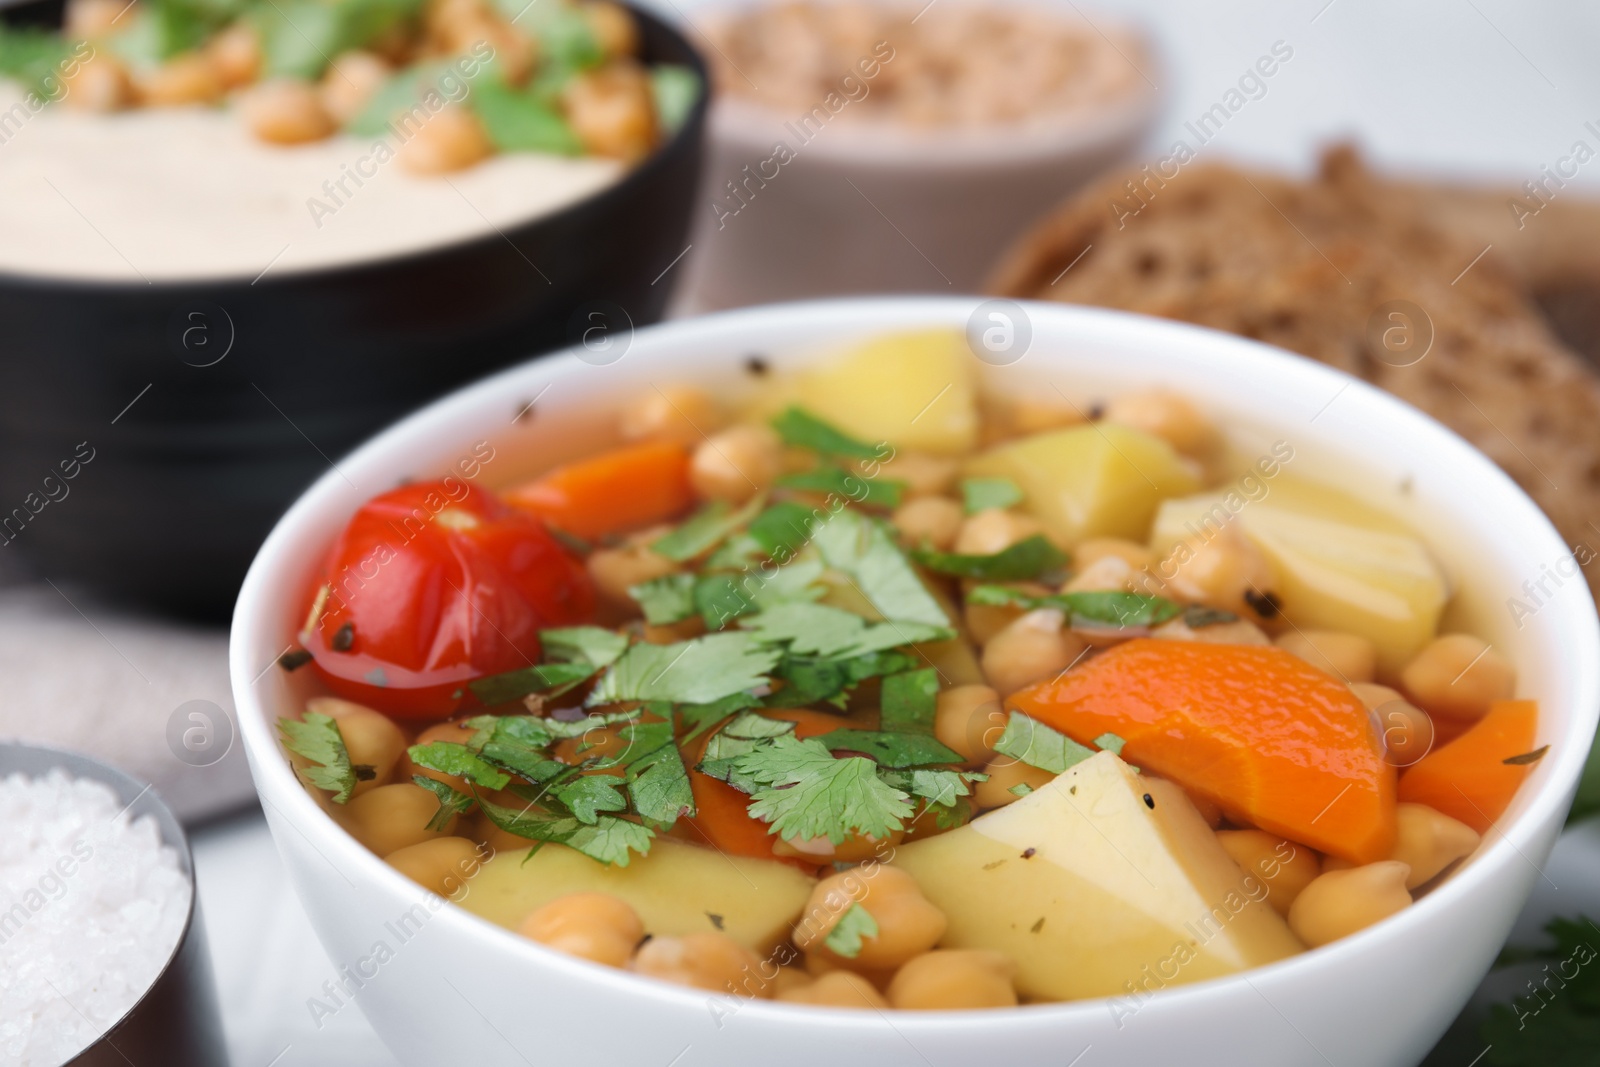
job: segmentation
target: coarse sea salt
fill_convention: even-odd
[[[155,981],[180,939],[190,907],[191,885],[173,848],[163,845],[153,818],[130,819],[114,792],[102,782],[72,778],[57,768],[34,780],[18,774],[0,779],[0,1064],[4,1067],[58,1067],[93,1043],[131,1008]]]

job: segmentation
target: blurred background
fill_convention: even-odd
[[[1600,449],[1589,407],[1563,408],[1553,430],[1524,427],[1566,380],[1593,394],[1600,321],[1600,7],[1567,0],[1293,0],[984,2],[992,26],[956,0],[891,7],[649,0],[640,55],[712,84],[709,114],[693,102],[666,115],[648,146],[609,152],[632,169],[446,176],[462,203],[408,205],[430,220],[427,239],[370,254],[270,232],[206,276],[141,260],[137,226],[121,227],[74,162],[48,210],[23,205],[39,164],[25,128],[0,107],[0,221],[0,288],[0,510],[27,509],[0,537],[0,733],[91,752],[153,782],[191,827],[231,1050],[237,1065],[391,1063],[357,1012],[314,1021],[304,1002],[333,973],[280,873],[233,730],[224,647],[232,592],[273,517],[342,453],[410,408],[525,355],[579,342],[595,324],[611,332],[741,304],[835,293],[992,291],[1009,297],[1081,300],[1194,319],[1291,347],[1376,380],[1448,421],[1519,477],[1571,540],[1600,547]],[[1564,837],[1513,940],[1533,945],[1550,916],[1600,915],[1600,833],[1581,823]],[[1417,377],[1394,377],[1407,360],[1362,347],[1373,315],[1395,299],[1409,300],[1406,325],[1440,341],[1436,365],[1498,400],[1474,414]],[[1432,1062],[1467,1064],[1478,1050],[1477,1011],[1518,991],[1521,976],[1496,974]],[[1518,395],[1479,316],[1527,325],[1509,347],[1550,373]],[[374,241],[389,205],[369,194],[328,231]],[[13,22],[61,19],[60,5],[5,5]],[[217,740],[198,757],[173,739],[199,723]],[[1171,271],[1199,247],[1213,251],[1214,275]],[[58,499],[49,476],[75,455],[82,468]],[[148,139],[127,182],[151,171],[162,142]],[[1181,189],[1207,190],[1203,207],[1179,210]],[[561,188],[534,208],[510,191]],[[341,174],[334,159],[295,177]],[[57,245],[95,249],[76,260]]]

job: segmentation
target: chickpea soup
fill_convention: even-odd
[[[610,0],[500,5],[487,0],[236,0],[199,4],[184,0],[71,0],[61,32],[0,27],[0,263],[0,271],[119,280],[241,275],[339,265],[484,236],[567,206],[606,187],[660,145],[684,119],[701,91],[694,73],[682,67],[643,65],[634,16]]]
[[[973,1009],[1110,996],[1236,973],[1330,943],[1403,911],[1474,851],[1538,759],[1535,703],[1520,699],[1513,666],[1475,634],[1438,632],[1453,587],[1421,537],[1385,514],[1289,473],[1290,446],[1237,463],[1226,431],[1186,398],[1155,387],[1115,396],[1088,412],[1065,401],[986,395],[960,333],[939,330],[882,336],[764,386],[739,403],[689,386],[645,388],[619,412],[612,446],[496,492],[477,486],[475,469],[370,499],[331,547],[286,671],[309,670],[320,693],[279,726],[289,760],[332,818],[397,870],[511,931],[595,963],[710,992],[837,1008]]]

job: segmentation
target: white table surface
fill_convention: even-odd
[[[1086,11],[1127,13],[1147,20],[1163,44],[1165,67],[1156,74],[1172,103],[1152,146],[1164,151],[1188,120],[1210,108],[1256,58],[1281,39],[1296,50],[1261,97],[1240,110],[1204,152],[1303,171],[1321,143],[1354,136],[1382,166],[1520,182],[1531,179],[1581,138],[1594,142],[1583,123],[1600,119],[1600,68],[1589,53],[1600,36],[1600,5],[1552,0],[1214,0],[1100,0]],[[342,1011],[317,1028],[305,1003],[334,974],[290,889],[260,814],[248,812],[196,828],[193,837],[202,901],[234,1067],[392,1067],[396,1063],[356,1011]],[[55,677],[57,684],[0,701],[0,733],[41,734],[36,710],[42,706],[105,705],[111,693],[140,704],[159,728],[177,701],[202,697],[231,708],[224,689],[223,635],[114,617],[93,605],[40,586],[8,591],[0,602],[0,648],[22,649],[29,678]],[[1517,939],[1531,939],[1551,915],[1600,914],[1600,824],[1564,836],[1518,928]],[[215,772],[229,778],[217,795],[243,793],[245,772],[235,753]],[[654,0],[668,16],[696,21],[696,10],[713,0]],[[175,642],[191,674],[175,684],[162,659],[174,657]],[[1600,163],[1581,172],[1575,185],[1600,188]],[[74,638],[40,637],[40,618]],[[69,648],[72,656],[50,671],[52,648]],[[100,752],[127,763],[128,751]],[[159,733],[146,747],[159,754]]]

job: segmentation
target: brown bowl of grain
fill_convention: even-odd
[[[697,235],[697,299],[710,307],[837,293],[973,290],[1010,239],[1067,194],[1135,150],[1157,116],[1160,78],[1151,45],[1136,29],[1103,18],[1018,2],[787,0],[719,9],[700,22],[716,89]]]

